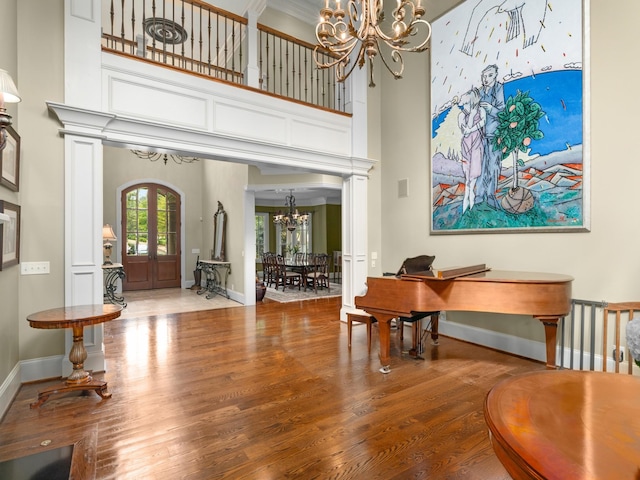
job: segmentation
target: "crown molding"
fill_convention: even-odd
[[[268,6],[275,9],[292,16],[308,24],[313,25],[319,17],[320,7],[314,4],[314,0],[298,0],[294,1],[288,0],[268,0]]]

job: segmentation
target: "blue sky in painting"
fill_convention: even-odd
[[[514,96],[518,91],[529,92],[530,97],[540,104],[547,115],[540,120],[540,128],[545,135],[543,139],[533,142],[530,155],[538,154],[545,155],[551,152],[565,150],[569,147],[582,144],[583,140],[582,119],[583,110],[582,91],[582,70],[569,70],[544,73],[522,78],[505,83],[504,88],[505,101],[510,96]],[[437,128],[448,113],[448,109],[432,119],[432,133],[434,139],[437,134]]]

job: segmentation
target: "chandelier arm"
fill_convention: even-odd
[[[405,67],[401,53],[427,51],[432,32],[431,24],[423,19],[425,11],[420,0],[401,0],[397,0],[397,5],[392,11],[393,18],[391,35],[386,34],[380,26],[384,21],[383,0],[345,0],[345,9],[341,8],[336,0],[336,10],[329,9],[327,2],[321,12],[321,21],[316,27],[316,38],[325,50],[323,58],[319,58],[322,51],[317,46],[314,50],[314,59],[319,68],[335,68],[335,75],[338,81],[342,82],[351,74],[356,65],[362,68],[369,59],[369,86],[375,86],[374,77],[374,58],[379,52],[386,69],[396,78],[401,78]],[[399,67],[394,70],[391,61],[387,59],[381,49],[383,42],[391,51],[391,59]],[[358,51],[356,61],[350,65],[357,42],[361,44]],[[410,41],[419,41],[418,45],[410,47]],[[335,23],[329,21],[335,16]]]
[[[339,65],[336,71],[336,77],[339,82],[346,80],[350,75],[356,66],[364,62],[364,45],[363,43],[358,54],[357,61],[353,62],[352,64],[346,73],[339,73],[340,70],[344,70],[344,66]],[[348,63],[350,62],[345,62]]]
[[[415,20],[408,26],[405,34],[397,38],[395,38],[384,33],[378,24],[374,28],[377,37],[385,42],[390,48],[404,52],[421,52],[428,49],[428,45],[431,35],[431,25],[426,21],[421,19],[419,20]],[[402,43],[409,43],[404,39],[410,36],[417,36],[417,28],[414,27],[415,24],[422,24],[426,26],[428,33],[423,41],[418,45],[414,47],[404,47]]]
[[[400,52],[394,49],[391,54],[394,63],[399,63],[399,70],[395,70],[391,67],[387,61],[383,52],[380,52],[380,57],[383,63],[389,72],[393,75],[395,79],[399,79],[403,77],[402,76],[404,69],[404,64],[402,56]]]

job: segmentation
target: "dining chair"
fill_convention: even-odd
[[[297,285],[299,290],[300,290],[302,282],[302,274],[299,272],[291,270],[287,267],[284,257],[281,255],[276,255],[276,278],[277,276],[275,289],[278,290],[278,286],[283,285],[283,291],[285,291],[286,287],[289,286],[292,288]]]
[[[316,294],[319,287],[322,288],[327,288],[328,292],[330,292],[328,261],[328,254],[315,254],[312,261],[307,267],[305,290],[307,286],[312,285]]]
[[[333,279],[334,282],[341,281],[342,265],[342,251],[333,251],[332,267]]]
[[[277,286],[277,272],[276,257],[275,253],[271,252],[263,253],[263,280],[267,287],[272,285]]]

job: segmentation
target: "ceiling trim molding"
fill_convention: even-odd
[[[316,22],[320,15],[320,9],[308,1],[275,0],[268,0],[268,6],[275,9],[292,16],[308,24],[312,25]]]

